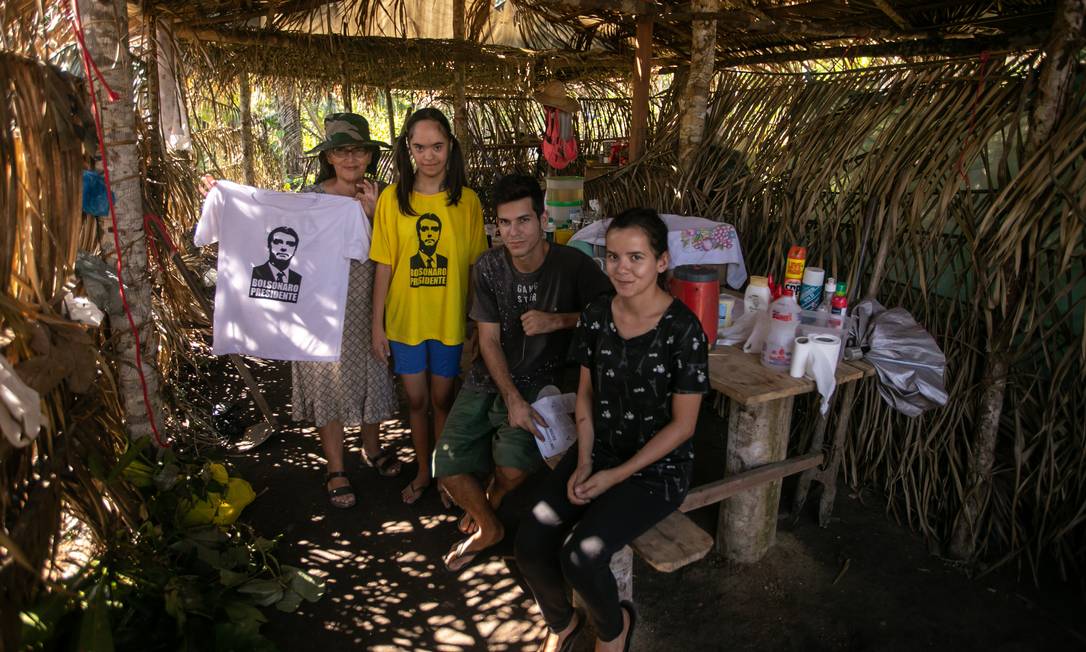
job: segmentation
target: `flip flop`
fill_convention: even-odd
[[[381,449],[377,455],[371,458],[366,454],[365,450],[362,451],[362,460],[365,465],[376,470],[381,477],[395,477],[399,475],[402,470],[402,463],[392,449]]]
[[[629,627],[623,649],[624,652],[630,652],[632,639],[637,621],[637,613],[632,601],[625,600],[620,602],[620,607],[626,610],[629,616]]]
[[[327,491],[331,505],[339,509],[347,509],[353,507],[356,503],[356,498],[352,487],[349,483],[346,485],[334,488],[329,488],[327,483],[336,478],[348,478],[347,472],[342,471],[325,473],[325,487]],[[349,496],[349,500],[336,501],[337,498]]]
[[[458,523],[458,530],[464,534],[472,534],[478,529],[474,520],[468,512],[466,511]]]
[[[577,623],[562,644],[560,648],[556,652],[571,652],[575,649],[576,640],[583,629],[586,621],[586,615],[581,609],[575,609],[575,616],[577,619]]]
[[[469,551],[466,549],[473,538],[469,536],[456,543],[444,557],[443,559],[446,569],[452,572],[456,572],[462,569],[472,562],[483,550]]]
[[[404,503],[408,505],[412,505],[417,502],[431,485],[431,481],[418,486],[412,481],[405,490],[410,490],[410,493],[406,495],[402,494],[401,496]]]

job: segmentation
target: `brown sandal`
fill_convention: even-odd
[[[402,463],[392,449],[381,449],[377,455],[371,459],[363,449],[361,457],[364,464],[369,467],[377,470],[378,474],[383,477],[396,477],[402,472]]]

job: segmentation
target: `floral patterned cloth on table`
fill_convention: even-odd
[[[668,244],[671,260],[670,267],[699,264],[712,265],[726,265],[726,283],[737,290],[746,282],[747,273],[736,229],[732,225],[700,217],[661,214],[669,229]],[[604,237],[610,218],[592,223],[574,234],[572,241],[582,240],[598,246],[604,245]]]

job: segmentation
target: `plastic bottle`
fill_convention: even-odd
[[[802,283],[799,293],[797,295],[800,306],[803,310],[815,310],[818,306],[822,297],[822,293],[825,276],[825,271],[820,267],[809,266],[804,269]]]
[[[796,331],[799,321],[800,308],[790,288],[785,288],[784,292],[780,298],[774,301],[770,309],[770,327],[765,341],[761,360],[765,367],[786,372],[790,369]]]
[[[831,328],[841,328],[847,313],[848,304],[847,299],[847,290],[846,283],[843,281],[837,284],[836,293],[831,302],[831,315],[828,323]]]
[[[832,300],[836,291],[836,282],[833,277],[829,277],[824,285],[822,299],[817,309],[818,312],[829,313],[831,309]]]
[[[749,313],[768,310],[771,302],[770,290],[767,277],[763,276],[751,276],[749,284],[744,296],[744,304],[745,312]]]
[[[806,252],[805,247],[793,245],[788,253],[783,287],[792,289],[794,295],[798,296],[801,287],[805,264]]]

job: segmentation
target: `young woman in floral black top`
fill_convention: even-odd
[[[614,219],[606,231],[606,270],[617,292],[594,300],[583,312],[574,337],[574,357],[582,364],[576,407],[578,446],[570,450],[544,484],[542,496],[522,522],[516,541],[516,559],[561,650],[570,649],[587,616],[571,607],[568,588],[573,587],[581,597],[600,636],[596,650],[628,650],[635,616],[631,603],[619,602],[616,583],[610,569],[611,556],[679,507],[689,488],[693,456],[691,442],[702,397],[708,389],[707,342],[696,315],[662,288],[660,281],[668,268],[667,227],[652,209],[630,209]]]

